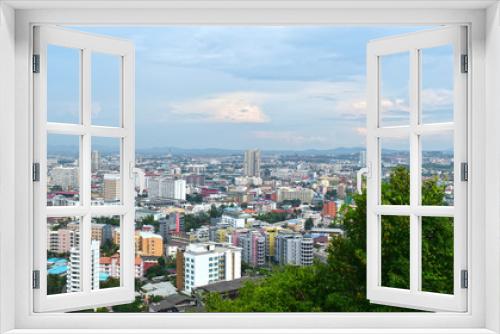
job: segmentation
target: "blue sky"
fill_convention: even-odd
[[[327,149],[345,146],[361,146],[365,144],[365,51],[368,40],[424,29],[415,27],[397,28],[392,27],[360,28],[332,27],[154,27],[112,28],[79,28],[77,29],[132,40],[136,48],[136,148],[164,147],[199,148],[208,147],[238,149],[257,147],[264,149]],[[450,69],[442,65],[451,52],[445,49],[436,49],[424,54],[425,67],[423,89],[425,120],[442,122],[449,114],[451,96]],[[78,72],[72,70],[79,61],[75,57],[73,62],[56,49],[49,58],[49,74],[52,62],[54,76],[49,78],[49,120],[69,121],[76,109],[77,79]],[[99,125],[115,125],[118,107],[116,91],[117,67],[112,57],[95,56],[93,117]],[[382,84],[385,90],[383,106],[387,112],[389,123],[396,124],[407,118],[407,88],[401,74],[405,65],[405,55],[386,60],[390,68]]]

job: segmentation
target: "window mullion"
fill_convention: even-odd
[[[82,94],[82,122],[84,130],[81,147],[81,159],[80,163],[81,169],[81,191],[80,189],[82,204],[86,212],[82,219],[82,238],[80,246],[82,257],[81,266],[80,270],[83,290],[85,292],[91,292],[91,280],[90,266],[91,220],[90,206],[91,200],[91,139],[90,135],[91,113],[91,51],[88,49],[83,49],[82,54],[82,80],[81,84]]]
[[[420,289],[421,274],[421,254],[420,250],[421,246],[420,219],[415,212],[420,202],[420,168],[419,137],[417,131],[419,120],[419,66],[419,49],[412,49],[410,52],[410,66],[409,85],[410,93],[409,91],[410,121],[410,205],[411,209],[410,222],[410,290],[417,291]]]

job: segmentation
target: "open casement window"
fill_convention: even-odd
[[[467,111],[467,52],[465,27],[447,27],[440,29],[403,35],[369,42],[367,50],[368,110],[367,144],[368,178],[367,201],[367,297],[374,303],[422,310],[463,312],[467,310],[467,135],[466,127]]]
[[[134,129],[134,49],[131,42],[52,27],[41,26],[34,29],[33,75],[34,85],[34,276],[34,312],[53,311],[71,311],[131,302],[134,298],[134,201],[133,195]],[[114,261],[113,270],[101,262],[105,255],[107,262]]]

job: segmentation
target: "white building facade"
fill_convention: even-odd
[[[198,243],[188,245],[184,254],[184,268],[185,272],[184,281],[184,288],[186,293],[191,293],[193,288],[213,283],[219,281],[230,281],[241,277],[241,248],[225,243],[220,243],[209,242],[205,243]]]

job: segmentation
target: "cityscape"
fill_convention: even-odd
[[[215,293],[225,298],[235,298],[246,282],[258,282],[278,268],[292,266],[304,267],[327,261],[329,245],[332,239],[344,237],[343,216],[347,209],[358,206],[352,197],[361,190],[357,188],[358,171],[366,165],[366,151],[360,148],[342,148],[331,150],[305,151],[219,150],[182,150],[171,148],[155,154],[137,152],[136,166],[139,170],[135,179],[135,257],[136,301],[129,305],[102,308],[94,311],[109,312],[205,312],[204,299],[205,294]],[[64,218],[47,218],[47,294],[80,292],[80,218]],[[96,290],[120,286],[120,216],[92,217],[91,232],[91,287]],[[79,155],[49,147],[47,206],[73,206],[79,204]],[[92,155],[92,205],[115,205],[121,202],[119,152],[93,150]],[[435,178],[445,189],[445,205],[453,205],[453,155],[448,150],[423,152],[422,173],[424,179]],[[388,150],[382,152],[382,179],[387,178],[394,167],[410,165],[408,151]]]
[[[277,26],[251,27],[184,26],[180,27],[72,27],[82,31],[130,40],[136,48],[135,119],[135,302],[87,310],[91,312],[359,312],[402,310],[374,306],[366,299],[366,170],[368,166],[366,148],[366,46],[371,40],[429,29],[423,26],[395,27]],[[81,176],[81,137],[48,132],[47,137],[47,206],[79,206],[83,184],[93,207],[120,205],[123,199],[120,139],[91,136],[90,181]],[[47,218],[47,291],[49,295],[81,292],[81,217]],[[423,205],[454,206],[454,131],[421,134],[418,142],[421,189],[419,196]],[[47,123],[81,124],[80,52],[51,45],[48,51]],[[453,49],[447,47],[426,49],[422,57],[421,123],[453,123]],[[449,294],[453,289],[453,217],[422,217],[422,289]],[[91,227],[90,262],[91,287],[95,290],[114,288],[122,284],[121,216],[93,216],[83,225]],[[94,126],[121,127],[120,58],[94,52],[92,56],[92,94],[90,122]],[[410,205],[410,141],[407,137],[380,137],[380,204]],[[381,63],[381,126],[404,126],[410,124],[409,52],[385,57]],[[409,283],[409,229],[407,216],[381,216],[382,234],[382,284],[406,289]]]

